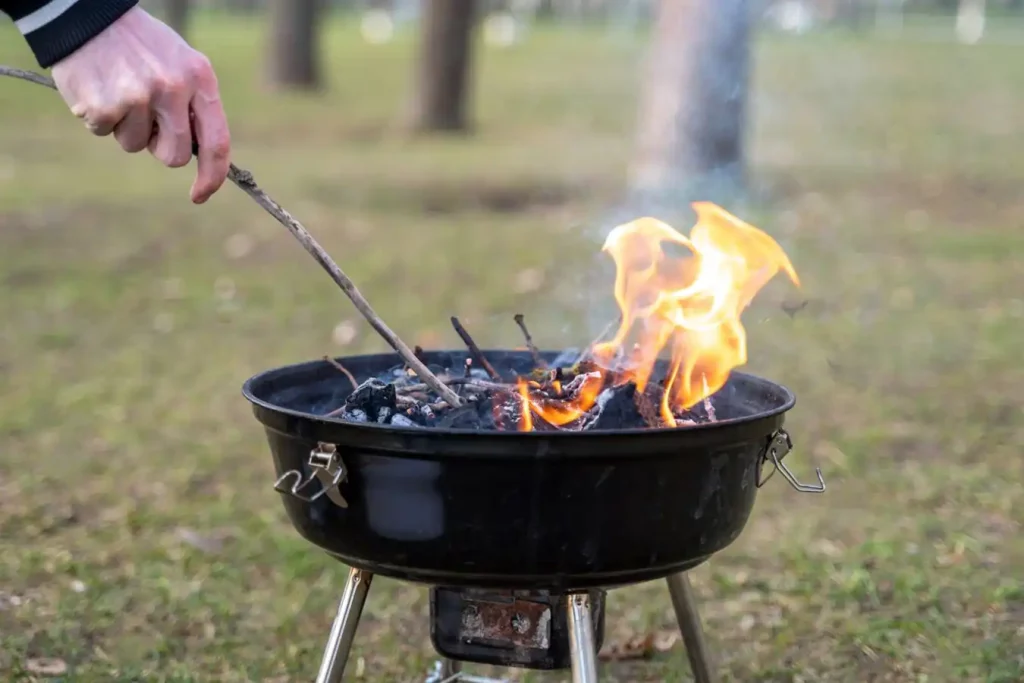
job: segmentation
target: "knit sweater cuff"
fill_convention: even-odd
[[[70,55],[108,27],[130,9],[138,4],[138,0],[50,0],[33,11],[20,17],[14,16],[15,24],[27,41],[41,67],[48,68]]]

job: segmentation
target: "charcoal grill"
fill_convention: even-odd
[[[603,640],[606,591],[650,580],[665,578],[696,681],[714,681],[695,600],[686,573],[732,543],[746,526],[759,487],[778,470],[798,492],[824,492],[820,470],[817,485],[802,485],[781,462],[793,445],[782,424],[796,400],[788,389],[765,379],[738,372],[711,398],[718,421],[684,428],[667,428],[544,432],[476,431],[355,423],[325,416],[350,390],[344,377],[325,359],[272,369],[248,379],[243,390],[269,441],[284,507],[294,527],[306,540],[351,567],[317,677],[317,683],[341,682],[362,609],[375,574],[431,585],[431,641],[441,658],[427,683],[479,682],[485,680],[461,672],[463,661],[538,669],[571,669],[574,683],[597,682],[597,653]],[[359,380],[380,376],[401,362],[394,353],[337,358]],[[491,350],[483,352],[494,366],[525,375],[536,363],[528,352]],[[454,350],[424,353],[425,363],[461,368],[468,354]],[[545,361],[553,361],[558,353],[544,352]]]

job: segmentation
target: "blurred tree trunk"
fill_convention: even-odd
[[[536,5],[535,16],[538,18],[548,19],[553,18],[555,13],[554,0],[538,0]]]
[[[224,7],[231,11],[242,13],[253,13],[260,9],[260,0],[223,0]]]
[[[750,54],[749,43],[751,14],[748,0],[659,0],[645,81],[639,110],[637,144],[630,172],[631,191],[641,195],[668,196],[684,201],[711,194],[733,195],[743,190],[745,183],[745,136]]]
[[[470,127],[467,114],[472,67],[472,40],[477,8],[477,0],[425,0],[422,17],[421,40],[417,79],[408,122],[410,129],[421,131],[465,131]]]
[[[190,9],[190,0],[164,0],[163,5],[163,12],[165,19],[165,23],[183,37],[187,39],[189,13]]]
[[[273,87],[316,89],[322,85],[322,72],[320,62],[318,20],[321,8],[321,0],[273,0],[270,4],[271,43],[269,51],[269,80]]]

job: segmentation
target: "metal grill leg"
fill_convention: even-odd
[[[340,683],[345,669],[358,624],[373,577],[371,573],[352,568],[349,573],[335,619],[332,626],[315,683]]]
[[[590,597],[586,594],[574,594],[568,597],[568,612],[570,631],[570,642],[572,677],[573,683],[597,683],[597,659],[596,644],[593,626]]]
[[[692,672],[696,683],[714,683],[715,679],[712,674],[710,654],[706,644],[694,592],[686,574],[678,573],[667,578],[668,586],[677,620],[688,656]]]

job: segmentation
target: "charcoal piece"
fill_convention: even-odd
[[[645,420],[637,408],[635,400],[636,388],[634,383],[630,382],[623,385],[606,389],[598,398],[599,413],[596,419],[587,425],[587,429],[621,429],[642,428],[646,427]]]
[[[478,429],[480,421],[477,406],[473,403],[466,403],[460,407],[450,410],[438,421],[437,425],[439,428],[458,429]]]
[[[358,409],[350,410],[346,408],[340,416],[343,420],[361,423],[368,421],[368,417],[365,411]]]
[[[372,416],[376,420],[381,413],[381,409],[387,409],[391,415],[397,410],[397,400],[395,386],[375,378],[371,378],[356,388],[346,401],[346,408],[348,412],[359,410],[367,416]]]
[[[397,414],[391,417],[390,425],[400,427],[414,427],[418,424],[408,417],[402,414]]]
[[[378,410],[377,417],[377,423],[384,424],[389,422],[389,418],[392,416],[393,412],[389,407],[383,406]]]
[[[476,430],[495,430],[500,429],[495,421],[492,400],[489,396],[478,400],[474,398],[468,401],[458,408],[445,410],[436,424],[437,427],[442,428]]]

